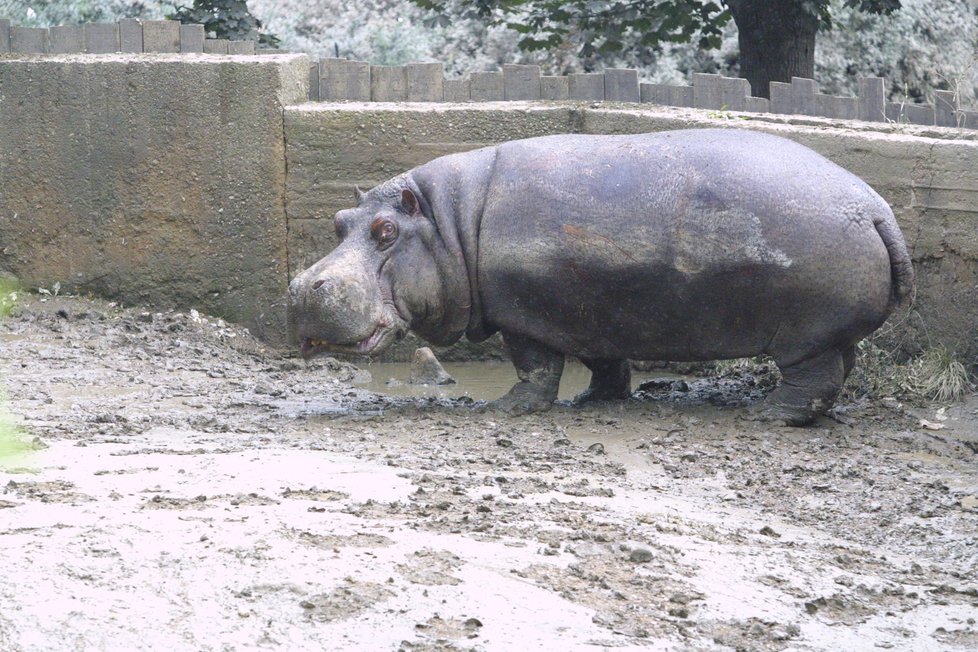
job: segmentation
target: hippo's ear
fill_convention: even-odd
[[[354,190],[354,194],[357,207],[363,202],[364,193],[359,187],[355,185]]]
[[[420,206],[419,200],[412,190],[404,187],[401,194],[401,210],[409,216],[421,216],[422,212]]]

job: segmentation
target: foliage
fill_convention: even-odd
[[[2,395],[0,395],[0,461],[24,451],[26,449],[19,436],[20,432],[4,409],[2,403]],[[16,302],[18,297],[18,288],[15,283],[0,276],[0,319],[8,315]]]
[[[447,26],[455,16],[485,21],[489,25],[503,25],[519,34],[518,47],[526,51],[551,50],[567,42],[578,43],[580,57],[587,59],[602,53],[619,52],[627,47],[653,49],[667,42],[696,42],[702,49],[719,47],[723,26],[730,20],[730,14],[716,2],[697,0],[636,0],[632,2],[562,2],[558,0],[475,0],[469,3],[462,0],[411,0],[432,13],[425,23],[430,26]]]
[[[381,65],[399,65],[412,61],[438,61],[444,63],[448,75],[462,75],[473,71],[494,69],[505,63],[539,64],[545,74],[564,74],[606,67],[630,67],[642,70],[644,80],[665,83],[683,83],[690,73],[727,71],[723,59],[736,51],[736,34],[730,23],[724,32],[721,50],[704,51],[688,46],[666,43],[659,52],[628,47],[620,52],[598,53],[586,60],[579,57],[571,44],[564,44],[554,50],[522,51],[515,45],[521,36],[504,25],[491,25],[476,17],[453,16],[448,25],[425,24],[426,11],[413,4],[389,0],[362,0],[354,5],[340,0],[309,2],[298,0],[251,0],[249,4],[271,29],[282,36],[284,48],[320,56],[336,56],[362,60]]]
[[[476,17],[495,25],[502,24],[522,35],[517,47],[530,51],[556,48],[568,40],[580,45],[579,55],[586,59],[598,53],[619,52],[627,47],[657,50],[665,43],[674,42],[681,43],[694,42],[702,49],[720,48],[724,27],[731,18],[730,4],[763,4],[765,0],[641,0],[603,2],[544,0],[411,0],[432,13],[425,24],[443,26],[449,25],[454,16]],[[832,24],[832,2],[828,0],[782,0],[796,3],[803,11],[819,18],[820,26],[828,29]],[[843,0],[846,6],[869,12],[889,14],[900,7],[900,0]]]
[[[4,276],[0,276],[0,319],[8,316],[16,303],[18,298],[19,289],[17,284],[11,280],[7,280]]]
[[[245,0],[194,0],[192,7],[178,5],[176,12],[168,17],[183,23],[203,24],[206,32],[213,37],[232,40],[255,40],[260,44],[272,47],[278,47],[280,40],[276,35],[259,32],[263,24],[250,13]]]
[[[0,462],[25,452],[29,447],[22,441],[20,429],[14,424],[12,419],[3,408],[0,402]]]
[[[837,28],[822,34],[816,46],[816,77],[824,93],[840,95],[854,94],[858,76],[884,76],[890,84],[889,95],[895,100],[923,101],[929,99],[933,89],[948,89],[956,91],[962,104],[974,106],[978,90],[978,7],[959,0],[904,0],[902,10],[889,16],[873,15],[856,12],[843,6],[838,0],[833,10]]]
[[[134,0],[0,0],[0,16],[8,18],[16,25],[31,27],[47,27],[53,25],[79,24],[89,22],[111,22],[123,18],[160,18],[162,14],[158,2]]]

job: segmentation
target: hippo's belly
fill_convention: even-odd
[[[763,352],[771,342],[784,316],[796,313],[789,294],[777,290],[795,283],[787,269],[776,262],[745,258],[707,267],[681,268],[656,257],[654,248],[612,255],[600,245],[579,240],[557,250],[537,250],[538,258],[529,259],[523,246],[507,255],[494,246],[495,255],[485,255],[485,274],[494,278],[482,284],[494,288],[492,295],[483,294],[484,311],[498,329],[520,332],[567,354],[596,358],[699,360],[749,356]]]

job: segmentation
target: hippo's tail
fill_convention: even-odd
[[[914,271],[911,259],[902,234],[891,211],[887,208],[884,217],[875,220],[875,227],[887,249],[890,258],[892,281],[891,307],[898,307],[906,304],[912,295],[914,286]]]

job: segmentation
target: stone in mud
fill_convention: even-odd
[[[447,373],[432,351],[429,347],[421,347],[415,351],[409,380],[410,384],[421,385],[441,385],[456,384],[455,379]]]

